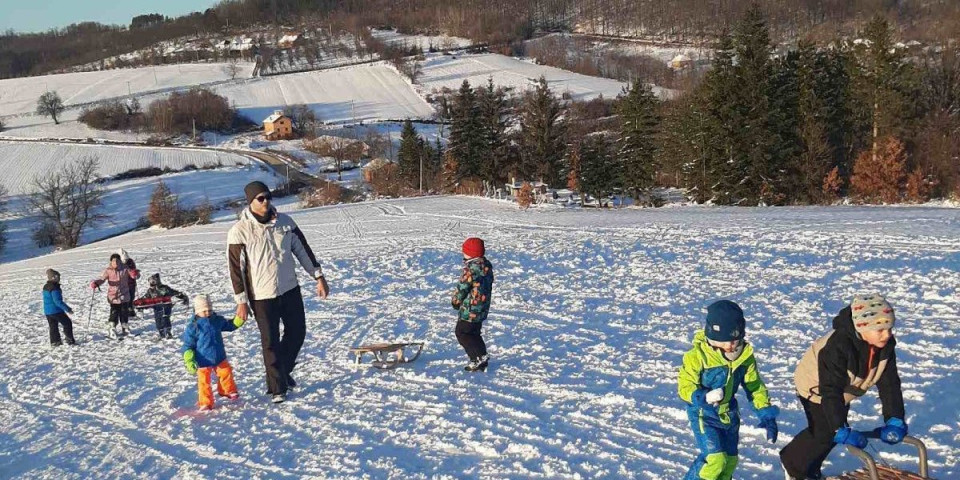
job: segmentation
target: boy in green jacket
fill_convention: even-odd
[[[706,329],[695,334],[692,349],[684,355],[678,381],[678,392],[681,399],[688,404],[687,411],[700,453],[683,480],[731,480],[738,462],[740,414],[735,395],[741,384],[760,421],[759,427],[766,429],[767,440],[775,444],[778,433],[776,419],[779,413],[778,407],[771,405],[766,387],[760,377],[752,346],[744,341],[745,320],[741,308],[730,300],[721,300],[710,305],[707,310]]]

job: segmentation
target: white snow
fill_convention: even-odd
[[[422,76],[419,82],[427,92],[448,88],[456,91],[464,80],[468,80],[472,86],[485,85],[491,77],[495,85],[514,88],[518,93],[534,88],[540,76],[544,76],[553,92],[557,95],[567,94],[575,100],[589,100],[602,95],[607,98],[615,98],[627,84],[611,79],[587,76],[556,68],[523,61],[498,54],[482,54],[478,55],[439,55],[428,58],[424,63]]]
[[[229,315],[233,308],[224,252],[228,222],[185,229],[137,232],[69,251],[0,266],[0,470],[6,478],[200,477],[205,478],[613,478],[672,479],[681,478],[697,451],[676,390],[676,370],[708,303],[724,296],[737,300],[748,314],[748,334],[774,401],[783,408],[780,444],[767,445],[752,413],[745,410],[737,478],[778,479],[777,450],[803,427],[804,417],[792,389],[793,368],[809,344],[827,330],[833,314],[857,291],[882,291],[897,308],[898,357],[911,432],[930,446],[932,476],[943,479],[960,477],[960,371],[956,354],[960,341],[960,227],[957,210],[934,208],[687,208],[599,211],[542,209],[520,212],[511,204],[464,197],[437,197],[323,208],[292,213],[323,264],[332,288],[331,298],[320,302],[302,273],[309,331],[294,375],[300,384],[283,406],[270,405],[265,397],[259,336],[254,322],[224,337],[243,400],[238,404],[221,401],[211,414],[195,413],[196,380],[183,371],[178,343],[153,343],[153,318],[132,320],[139,338],[117,344],[102,338],[106,307],[102,295],[93,299],[92,324],[86,323],[91,297],[86,284],[122,245],[146,274],[161,271],[169,284],[190,294],[211,293],[216,309]],[[490,372],[469,375],[461,371],[465,358],[453,335],[454,313],[447,300],[460,266],[459,243],[473,235],[483,236],[497,273],[492,310],[484,331],[493,359]],[[39,292],[47,266],[62,272],[66,300],[73,305],[80,347],[48,350]],[[428,346],[417,362],[388,372],[352,367],[347,350],[353,345],[379,340],[423,340]],[[851,417],[856,428],[871,429],[882,421],[873,393],[855,403]],[[879,445],[887,461],[910,468],[910,449]],[[826,470],[834,474],[858,463],[836,449]],[[176,310],[174,328],[181,332],[188,312]]]
[[[0,116],[35,112],[38,98],[46,91],[56,91],[66,106],[82,104],[135,94],[206,84],[230,79],[225,62],[204,64],[184,64],[109,70],[8,79],[0,80]],[[249,77],[253,67],[253,63],[241,62],[239,77]]]
[[[373,64],[320,71],[267,77],[216,87],[217,94],[225,95],[238,109],[240,114],[256,122],[260,122],[274,111],[288,105],[305,104],[312,108],[322,121],[331,123],[364,122],[388,119],[425,118],[430,116],[433,110],[397,72],[383,64]]]
[[[101,177],[112,176],[129,170],[149,167],[168,168],[179,171],[190,164],[199,168],[222,164],[228,166],[255,162],[247,157],[230,153],[188,148],[158,148],[135,146],[94,145],[80,144],[65,144],[41,142],[0,142],[0,170],[4,173],[0,178],[0,184],[7,188],[9,195],[19,195],[32,192],[31,183],[37,175],[44,175],[86,157],[96,157],[99,161],[99,173]]]

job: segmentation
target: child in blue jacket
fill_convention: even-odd
[[[60,274],[55,270],[49,269],[46,271],[47,281],[43,288],[43,295],[44,313],[48,322],[50,343],[54,347],[62,345],[62,341],[58,325],[63,327],[63,334],[68,345],[75,345],[75,340],[73,335],[72,322],[67,313],[73,313],[71,307],[64,302],[60,285]]]
[[[221,332],[235,330],[243,325],[244,320],[237,316],[231,321],[213,312],[208,295],[198,295],[194,300],[195,313],[188,321],[183,336],[183,345],[182,350],[184,363],[188,373],[198,375],[198,389],[199,397],[198,406],[200,410],[210,410],[215,406],[210,379],[212,373],[216,373],[218,380],[218,395],[234,400],[239,398],[231,366],[227,359]]]
[[[723,299],[710,305],[707,310],[705,330],[696,333],[692,349],[684,355],[678,378],[678,394],[687,405],[687,412],[700,453],[683,480],[732,480],[738,461],[740,414],[736,394],[740,387],[744,388],[747,398],[760,421],[758,426],[765,429],[768,441],[775,444],[778,434],[777,417],[779,413],[778,407],[771,405],[766,387],[760,376],[752,345],[744,340],[745,320],[742,310],[735,302]]]

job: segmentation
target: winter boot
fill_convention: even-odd
[[[121,333],[126,336],[131,334],[131,332],[129,328],[126,324],[122,324],[121,327]]]
[[[62,343],[60,342],[51,342],[51,347],[58,347],[62,345]]]
[[[287,377],[287,386],[290,387],[296,387],[297,385],[296,381],[288,374]]]
[[[230,400],[238,400],[240,396],[239,395],[237,392],[233,392],[228,394],[227,397]]]
[[[199,411],[209,411],[213,409],[213,406],[211,405],[199,405],[198,408]]]
[[[118,337],[117,329],[116,325],[108,324],[108,328],[106,333],[107,337],[113,339],[117,339]]]
[[[484,355],[475,360],[472,360],[468,365],[464,367],[464,370],[468,372],[476,372],[478,371],[485,372],[488,365],[488,356]]]
[[[277,404],[282,403],[286,400],[286,395],[284,394],[274,394],[271,399],[272,403]]]

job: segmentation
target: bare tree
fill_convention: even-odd
[[[28,199],[29,204],[37,211],[42,224],[48,223],[55,228],[56,246],[64,248],[72,248],[78,245],[84,228],[94,222],[107,218],[98,211],[101,205],[104,192],[97,180],[99,161],[96,157],[85,157],[54,173],[39,175],[32,180],[33,193]]]
[[[352,139],[340,137],[325,137],[309,142],[305,142],[306,149],[323,157],[329,157],[334,159],[338,177],[338,182],[342,180],[343,161],[352,158],[359,158],[363,151],[363,143]]]
[[[291,119],[293,130],[301,136],[313,131],[319,120],[314,110],[304,104],[297,104],[284,109],[284,115]]]
[[[41,95],[38,100],[36,112],[39,115],[43,115],[50,116],[54,120],[55,124],[59,124],[58,117],[65,108],[60,96],[54,91],[48,91]]]
[[[232,80],[237,78],[237,77],[241,71],[241,68],[239,64],[239,60],[236,58],[231,58],[228,63],[224,67],[224,71]]]

